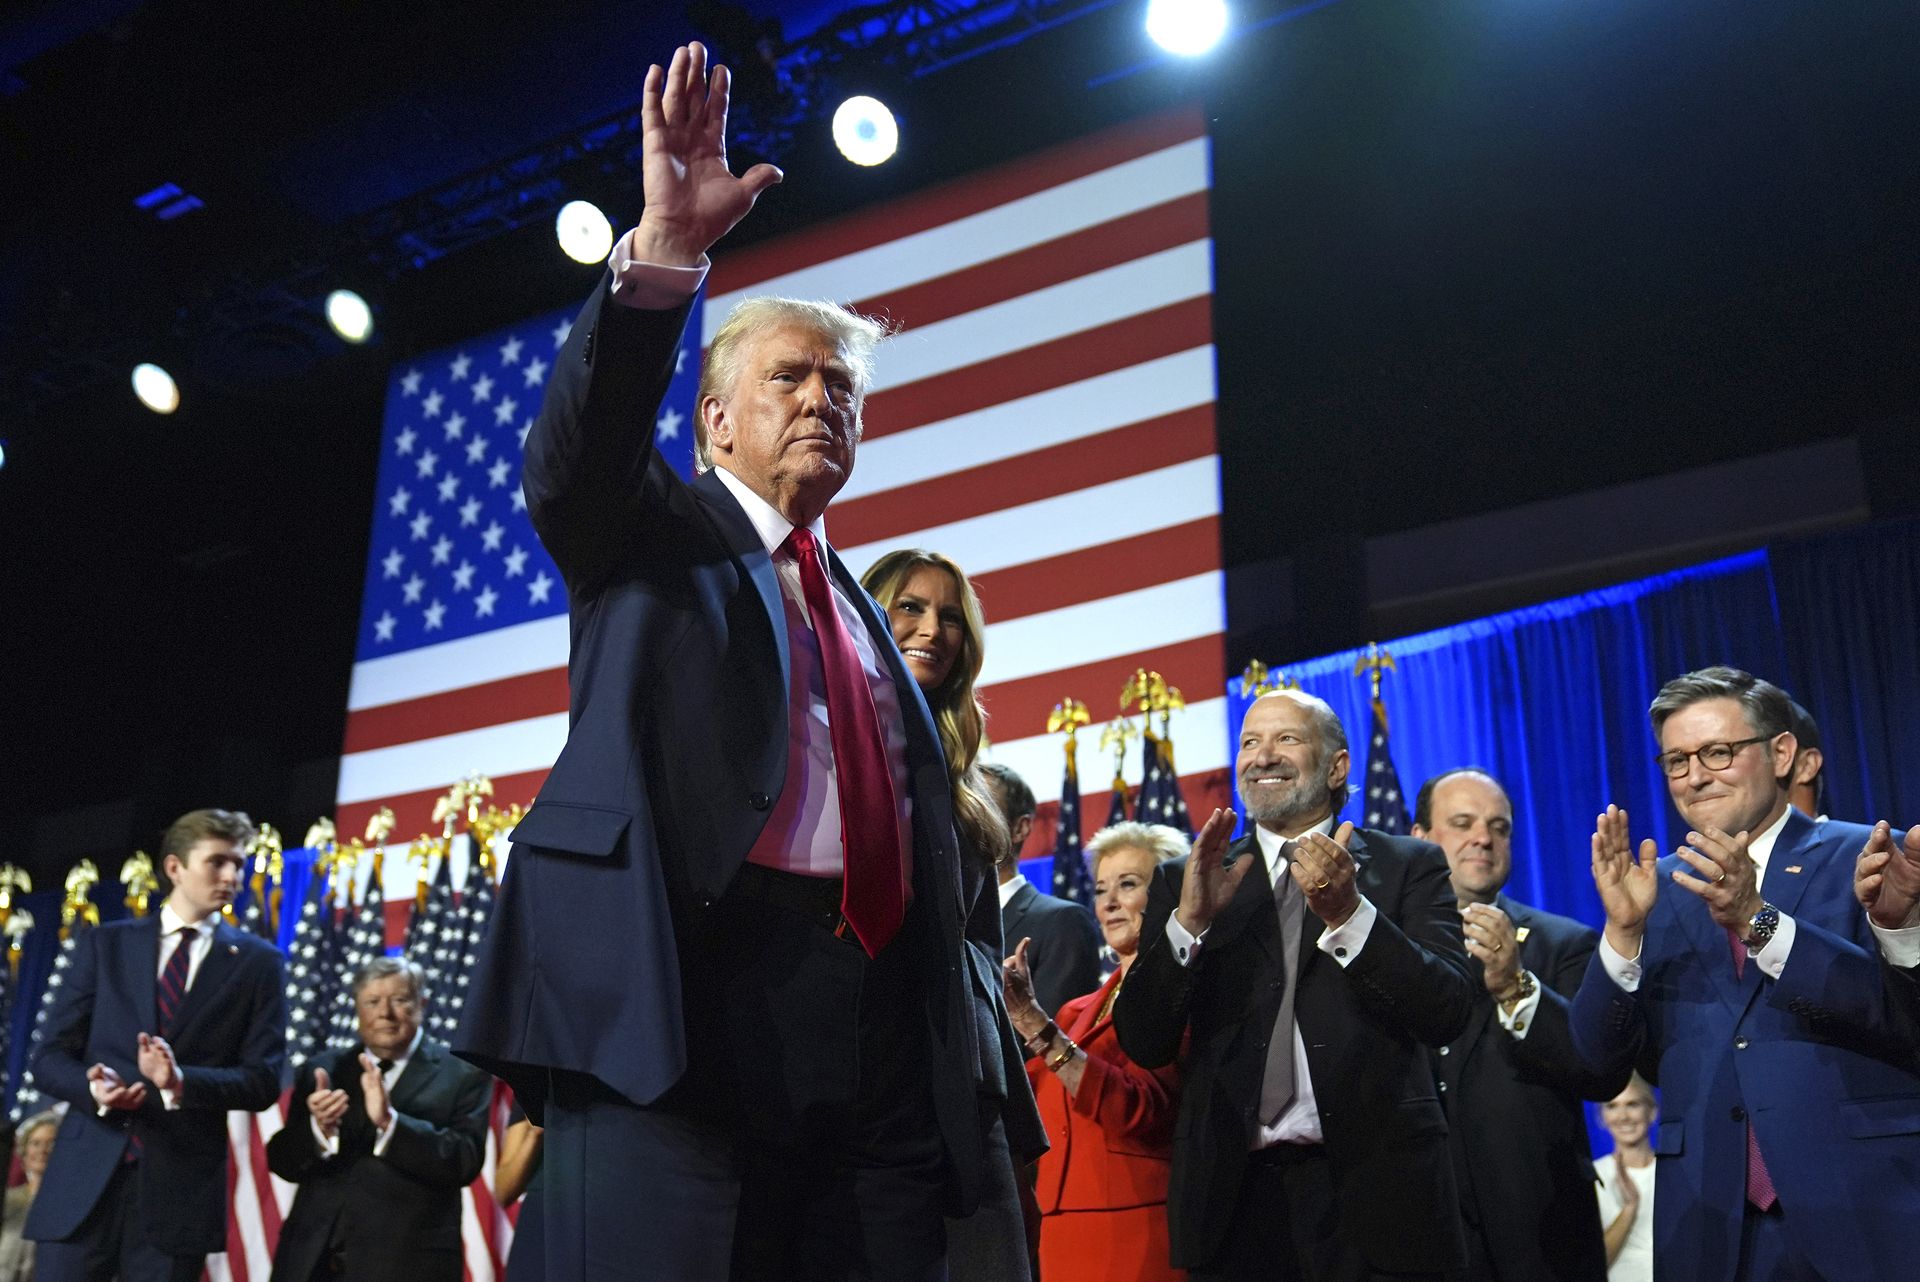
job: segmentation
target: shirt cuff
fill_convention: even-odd
[[[397,1127],[399,1114],[389,1106],[389,1120],[385,1127],[378,1133],[372,1151],[374,1157],[382,1157]]]
[[[1920,965],[1920,927],[1896,928],[1883,928],[1868,922],[1878,942],[1882,955],[1888,964],[1901,969],[1911,969]],[[1787,921],[1783,916],[1782,925]]]
[[[320,1154],[324,1157],[332,1157],[337,1155],[339,1150],[339,1139],[337,1134],[330,1137],[323,1132],[316,1121],[310,1118],[310,1130]]]
[[[181,1108],[184,1095],[184,1081],[182,1073],[176,1068],[173,1082],[171,1086],[160,1091],[163,1104],[166,1111],[177,1111]]]
[[[1752,954],[1750,959],[1768,978],[1779,979],[1793,944],[1797,929],[1793,918],[1783,913],[1770,940],[1758,953]]]
[[[632,256],[631,246],[638,229],[634,228],[624,235],[615,245],[607,264],[614,276],[613,297],[623,305],[639,309],[664,310],[678,306],[692,296],[702,286],[711,262],[704,253],[697,263],[689,267],[666,266],[637,259]]]
[[[1605,971],[1617,986],[1627,993],[1637,992],[1643,973],[1640,956],[1630,959],[1621,956],[1610,944],[1603,933],[1597,951]],[[1644,941],[1641,950],[1644,955]]]
[[[1495,1013],[1502,1027],[1517,1040],[1523,1040],[1541,1001],[1541,987],[1536,975],[1532,989],[1510,1014],[1501,1003],[1495,1000]]]
[[[1365,896],[1361,896],[1356,910],[1341,926],[1322,933],[1317,942],[1318,949],[1334,958],[1344,969],[1354,961],[1367,942],[1378,915],[1377,910]]]
[[[1205,930],[1198,936],[1193,935],[1178,921],[1177,916],[1170,916],[1167,923],[1166,936],[1177,960],[1183,967],[1192,966],[1197,959],[1203,944]]]

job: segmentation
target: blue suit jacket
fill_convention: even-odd
[[[606,277],[571,329],[529,439],[524,481],[532,522],[566,578],[571,601],[570,736],[535,804],[513,833],[515,843],[455,1051],[507,1080],[540,1117],[552,1068],[590,1074],[636,1104],[657,1100],[686,1067],[678,938],[723,894],[767,820],[785,780],[789,659],[784,607],[772,561],[743,510],[713,474],[688,483],[653,449],[654,413],[670,377],[687,308],[646,312],[611,301]],[[896,685],[907,738],[916,909],[932,925],[915,966],[926,1001],[936,1109],[963,1208],[977,1196],[981,1142],[979,1090],[983,1075],[1006,1079],[992,1001],[977,956],[999,946],[998,904],[984,871],[965,875],[952,821],[948,774],[931,717],[873,602],[831,553],[830,572],[863,616]],[[1032,1100],[1022,1071],[1016,1085],[1029,1114]]]
[[[1643,941],[1643,980],[1634,995],[1619,989],[1595,957],[1573,1002],[1572,1031],[1580,1054],[1601,1071],[1635,1061],[1661,1089],[1655,1210],[1656,1277],[1715,1282],[1735,1277],[1745,1199],[1746,1127],[1750,1119],[1784,1211],[1786,1229],[1824,1277],[1856,1278],[1902,1276],[1920,1248],[1920,1052],[1889,990],[1889,978],[1851,886],[1855,858],[1871,831],[1863,825],[1813,821],[1793,812],[1768,861],[1761,893],[1796,923],[1796,939],[1777,982],[1750,961],[1737,979],[1729,938],[1696,897],[1669,882],[1678,857],[1661,860],[1662,886]]]
[[[142,1143],[138,1167],[147,1222],[142,1228],[158,1250],[179,1256],[220,1252],[226,1248],[228,1110],[261,1110],[277,1101],[285,1052],[285,1003],[281,953],[268,942],[221,922],[178,1012],[172,1044],[185,1083],[181,1108],[169,1112],[151,1087],[141,1109],[99,1116],[85,1076],[92,1064],[104,1063],[128,1082],[138,1081],[137,1034],[157,1031],[158,917],[152,916],[88,928],[77,938],[32,1065],[39,1089],[72,1105],[59,1128],[52,1159],[26,1223],[26,1238],[61,1241],[73,1235],[96,1205],[135,1133]]]

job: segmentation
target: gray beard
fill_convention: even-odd
[[[1311,776],[1303,776],[1293,781],[1279,796],[1261,805],[1248,800],[1247,813],[1254,822],[1263,826],[1281,826],[1325,808],[1330,800],[1326,791],[1314,787],[1315,781]]]

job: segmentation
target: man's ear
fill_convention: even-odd
[[[1032,831],[1034,821],[1032,815],[1025,815],[1016,821],[1010,833],[1013,856],[1017,862],[1020,853]]]
[[[169,883],[167,889],[170,894],[172,886],[178,884],[185,867],[182,857],[171,853],[164,856],[162,862],[162,870]]]
[[[1801,751],[1793,770],[1790,782],[1795,785],[1811,784],[1822,770],[1824,758],[1822,750],[1817,748],[1806,748]]]
[[[696,410],[711,451],[730,451],[732,442],[732,422],[724,404],[718,396],[709,394],[701,398]]]
[[[1414,839],[1421,840],[1429,840],[1428,831],[1415,822],[1410,828],[1409,833]]]

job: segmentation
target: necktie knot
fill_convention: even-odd
[[[395,1061],[389,1058],[379,1058],[376,1062],[379,1070],[383,1078],[392,1068]]]
[[[817,558],[818,543],[806,527],[794,527],[784,544],[797,560],[813,561]]]

